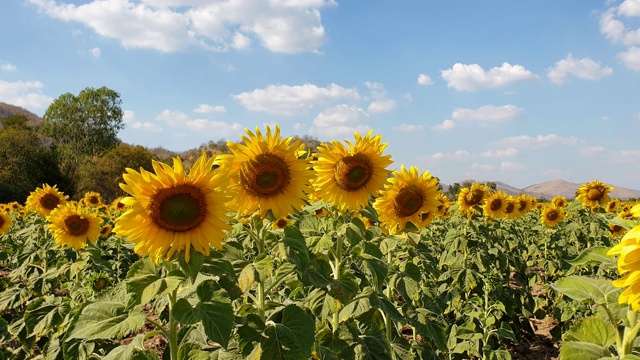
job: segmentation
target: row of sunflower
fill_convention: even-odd
[[[114,237],[135,243],[134,251],[145,259],[131,269],[125,283],[142,299],[165,298],[170,310],[165,326],[147,317],[167,339],[171,359],[178,359],[178,331],[202,320],[205,335],[226,347],[232,323],[246,336],[252,318],[236,314],[244,320],[222,324],[232,310],[223,299],[212,298],[204,284],[238,302],[237,287],[255,302],[262,338],[248,337],[261,345],[242,350],[265,359],[272,358],[267,349],[294,346],[288,342],[272,344],[284,326],[288,331],[296,329],[287,316],[318,320],[329,328],[330,340],[316,333],[316,341],[304,341],[304,349],[284,351],[281,358],[307,358],[312,353],[321,358],[347,354],[338,341],[348,313],[363,323],[367,307],[377,309],[384,315],[379,329],[386,331],[380,350],[380,358],[400,356],[400,330],[409,325],[415,342],[422,336],[422,345],[432,346],[423,353],[442,355],[447,350],[434,334],[429,337],[426,320],[410,317],[412,307],[419,308],[417,298],[438,302],[424,285],[443,286],[441,280],[426,280],[423,276],[440,260],[440,270],[464,278],[462,301],[476,303],[476,295],[497,296],[500,292],[478,271],[496,261],[512,270],[522,254],[513,250],[521,245],[505,244],[499,255],[496,235],[511,225],[534,218],[549,231],[570,215],[571,204],[559,196],[544,204],[527,195],[512,197],[477,183],[460,191],[455,206],[441,193],[437,179],[413,166],[392,172],[387,169],[392,163],[379,136],[355,134],[355,141],[323,143],[313,154],[294,138],[281,138],[278,126],[274,132],[247,131],[242,143],[228,143],[232,154],[215,157],[201,156],[187,173],[178,157],[172,166],[154,161],[152,171],[127,169],[121,188],[130,195],[106,207],[97,193],[89,193],[79,202],[71,201],[55,187],[44,186],[31,194],[24,206],[8,203],[0,214],[0,229],[10,230],[12,218],[21,211],[36,211],[46,216],[48,230],[57,244],[79,250],[93,246],[100,236],[109,236],[113,226]],[[454,340],[448,352],[475,356],[492,343],[497,325],[505,342],[517,316],[493,309],[500,322],[487,325],[484,333],[471,348],[463,347],[462,322],[442,326]],[[579,188],[577,199],[579,206],[595,216],[603,209],[622,218],[634,210],[608,195],[612,188],[596,180]],[[276,301],[275,291],[291,278],[291,263],[300,273],[298,282],[326,292],[323,307],[312,315],[304,312],[319,305],[292,306],[293,297]],[[215,279],[234,279],[239,286],[220,285],[198,278],[207,263],[238,251],[237,245],[256,247],[223,266],[227,273],[215,273]],[[142,270],[159,271],[163,285],[153,285],[154,293],[140,277]],[[198,288],[198,298],[180,296],[178,283],[189,281]],[[426,235],[465,241],[451,252]],[[489,230],[493,235],[471,247],[470,225],[478,235]],[[457,264],[468,259],[478,253],[481,265],[459,268]],[[328,219],[320,225],[304,215],[309,210]],[[211,308],[221,323],[205,321]],[[402,242],[414,246],[401,251],[394,242]],[[628,248],[635,245],[628,234],[622,241]],[[452,307],[459,297],[440,311],[456,313]],[[635,282],[626,278],[616,283],[631,287]],[[458,285],[450,282],[446,290],[454,294]],[[443,225],[445,217],[459,217],[449,225]],[[412,283],[424,283],[413,292],[407,290]],[[374,343],[348,338],[366,347]],[[637,301],[636,297],[620,296],[621,301]],[[286,292],[297,293],[294,280]],[[79,316],[85,323],[94,313]],[[422,270],[417,273],[408,270],[415,266]],[[311,290],[307,297],[322,295]],[[354,281],[361,268],[363,278]],[[444,254],[440,259],[426,253]],[[311,272],[310,261],[319,267]],[[308,326],[301,326],[300,332],[309,331]],[[428,241],[430,251],[421,248]],[[518,265],[517,274],[526,271]],[[277,231],[262,223],[273,224]],[[155,280],[156,274],[144,273]],[[268,318],[275,326],[265,325]],[[454,253],[465,255],[462,261]],[[287,267],[281,259],[291,261]],[[434,321],[447,321],[429,316]],[[622,251],[619,245],[612,252]]]

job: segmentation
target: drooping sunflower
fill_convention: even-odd
[[[86,206],[92,207],[96,208],[102,206],[102,202],[101,195],[97,192],[90,191],[90,192],[85,193],[85,195],[82,200]]]
[[[390,172],[386,168],[393,163],[390,155],[381,155],[388,143],[381,143],[381,135],[372,136],[374,130],[370,130],[364,137],[355,132],[355,145],[346,140],[347,146],[337,141],[320,145],[312,163],[316,176],[312,181],[314,187],[324,201],[332,202],[343,211],[357,210],[367,205],[370,196],[375,197],[382,190]]]
[[[13,220],[9,213],[5,211],[0,211],[0,234],[7,232],[8,232],[11,227]]]
[[[441,193],[439,193],[436,199],[440,202],[440,206],[439,204],[437,210],[437,215],[444,218],[448,216],[449,216],[449,209],[451,205],[451,204],[447,196]]]
[[[566,215],[566,211],[561,207],[559,207],[553,204],[548,204],[543,208],[540,219],[543,224],[548,227],[553,227],[559,224],[563,220]]]
[[[483,205],[489,193],[488,185],[484,184],[480,184],[476,182],[469,187],[465,187],[461,189],[458,195],[457,203],[459,207],[461,214],[467,214],[476,212],[474,207]]]
[[[610,223],[608,224],[611,236],[616,237],[620,236],[624,234],[626,230],[625,228],[619,225],[613,224],[614,223]]]
[[[626,233],[620,242],[609,250],[607,255],[620,255],[617,261],[618,271],[622,277],[613,281],[613,285],[620,288],[625,288],[619,297],[618,302],[621,304],[625,303],[629,304],[634,311],[640,311],[640,225],[633,228]]]
[[[576,199],[581,201],[583,206],[591,208],[596,206],[598,207],[607,203],[610,199],[608,193],[616,188],[607,185],[601,182],[600,183],[597,179],[592,182],[586,183],[579,187],[577,191],[577,195]]]
[[[219,163],[223,171],[229,174],[229,181],[228,188],[236,194],[228,205],[240,215],[248,215],[258,211],[259,215],[264,216],[270,209],[276,219],[284,217],[301,208],[310,188],[310,180],[314,175],[306,159],[298,158],[297,154],[303,150],[304,146],[299,139],[288,138],[280,139],[280,126],[276,126],[275,133],[267,126],[266,138],[257,127],[255,134],[246,128],[248,137],[242,136],[244,144],[228,142],[228,146],[233,155],[219,155]]]
[[[49,222],[49,229],[53,234],[55,242],[61,246],[66,247],[72,247],[77,250],[86,247],[87,242],[95,243],[98,239],[100,235],[100,224],[102,220],[86,210],[74,203],[68,203],[58,207],[51,212],[47,218]]]
[[[373,206],[377,212],[380,222],[388,229],[390,233],[394,234],[404,230],[407,222],[411,222],[419,228],[424,227],[430,220],[428,217],[424,218],[422,214],[430,212],[436,212],[440,202],[436,199],[440,191],[438,187],[438,180],[426,171],[419,175],[417,167],[411,166],[408,171],[403,164],[399,171],[394,171],[391,178],[389,178],[378,198],[374,201]]]
[[[190,261],[191,247],[202,254],[209,255],[211,245],[220,249],[225,236],[224,230],[230,229],[227,203],[230,197],[224,189],[228,183],[224,172],[212,169],[216,157],[208,158],[206,153],[200,156],[187,175],[179,157],[173,158],[173,167],[157,161],[152,162],[154,173],[141,168],[139,172],[129,168],[123,176],[125,183],[119,186],[131,196],[120,200],[129,207],[117,220],[114,230],[117,236],[128,237],[129,241],[136,243],[134,251],[142,256],[149,255],[152,261],[157,263],[161,258],[169,259],[177,252],[184,252],[185,261]]]
[[[486,201],[483,206],[483,213],[486,217],[493,218],[501,218],[505,217],[505,210],[507,203],[507,194],[502,191],[495,191],[489,195]]]
[[[45,217],[49,215],[52,210],[61,205],[66,204],[68,197],[58,190],[56,184],[52,187],[44,183],[42,188],[38,188],[30,194],[26,201],[26,206],[28,210],[38,212]]]

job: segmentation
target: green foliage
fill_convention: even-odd
[[[58,184],[63,182],[59,173],[56,159],[51,149],[43,144],[43,142],[37,134],[28,128],[14,124],[0,129],[0,203],[7,203],[13,201],[23,202],[31,192],[44,183],[53,184]]]
[[[141,146],[133,146],[126,144],[118,144],[115,148],[108,150],[101,155],[95,155],[91,159],[82,163],[79,168],[76,175],[76,198],[81,198],[86,192],[93,191],[100,193],[104,201],[111,201],[120,196],[126,195],[120,188],[118,184],[123,182],[122,175],[127,167],[139,171],[141,167],[151,171],[152,160],[156,157],[145,148]]]

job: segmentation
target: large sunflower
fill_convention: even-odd
[[[26,206],[28,210],[40,212],[44,216],[48,216],[52,210],[59,206],[66,204],[68,197],[58,190],[56,184],[52,187],[44,183],[42,188],[38,188],[30,194],[26,201]]]
[[[381,144],[381,135],[372,136],[373,130],[371,130],[363,137],[355,132],[355,144],[346,141],[348,147],[337,141],[318,146],[318,153],[314,154],[315,159],[312,164],[317,176],[312,182],[315,189],[319,192],[322,199],[328,202],[332,202],[343,211],[357,210],[368,205],[369,196],[376,196],[383,188],[389,174],[387,167],[393,163],[390,155],[382,155],[387,143]]]
[[[11,226],[13,221],[11,217],[8,212],[4,211],[0,211],[0,234],[7,232],[8,232]]]
[[[228,208],[225,204],[229,201],[229,195],[222,189],[226,187],[226,177],[222,171],[212,170],[216,157],[209,158],[203,153],[187,175],[179,157],[175,157],[173,167],[156,161],[152,163],[155,174],[141,168],[140,172],[130,169],[123,176],[125,183],[119,186],[131,196],[121,200],[128,208],[118,219],[114,228],[116,235],[126,237],[135,244],[134,251],[143,256],[149,255],[152,261],[157,262],[162,258],[170,259],[176,252],[185,251],[185,260],[189,262],[191,247],[205,255],[209,254],[210,245],[220,249],[225,236],[224,230],[230,229],[230,225],[226,224]]]
[[[437,179],[433,177],[426,171],[419,175],[418,168],[413,166],[407,171],[403,165],[399,171],[394,171],[391,177],[378,197],[373,204],[374,209],[377,211],[380,221],[392,234],[397,233],[403,230],[408,222],[411,222],[418,227],[423,227],[432,220],[429,216],[422,216],[427,213],[436,213],[440,204],[437,197],[440,192]]]
[[[561,207],[559,207],[553,204],[547,204],[543,209],[541,215],[541,221],[545,226],[549,227],[553,227],[559,224],[563,220],[566,215],[566,211]]]
[[[592,182],[586,183],[579,187],[577,191],[577,195],[576,199],[581,201],[583,206],[592,208],[593,207],[603,205],[609,202],[610,198],[608,194],[611,191],[616,189],[601,182],[600,183],[597,179]]]
[[[100,227],[101,220],[89,212],[85,209],[78,207],[76,203],[68,203],[58,207],[51,212],[47,218],[49,222],[49,229],[53,234],[55,242],[64,247],[72,247],[77,250],[85,247],[87,242],[95,243],[100,235],[101,225]]]
[[[608,251],[608,255],[619,255],[617,263],[618,267],[618,271],[622,277],[614,281],[612,285],[625,289],[618,298],[619,304],[628,303],[632,308],[636,312],[640,311],[640,226],[636,226],[625,234],[620,243],[613,247]]]
[[[467,214],[475,212],[475,206],[482,206],[488,196],[489,192],[488,186],[485,184],[480,184],[476,182],[469,187],[465,187],[461,189],[458,195],[457,201],[461,214]]]
[[[505,210],[507,203],[507,194],[502,191],[496,191],[489,195],[483,207],[483,212],[486,217],[493,218],[501,218],[505,217]]]
[[[256,134],[246,129],[248,137],[243,136],[244,144],[228,142],[228,146],[233,155],[219,155],[222,171],[230,174],[228,187],[236,194],[228,205],[241,216],[248,215],[258,211],[259,215],[264,216],[270,209],[276,219],[286,216],[302,207],[309,191],[309,181],[314,176],[313,172],[309,167],[308,161],[302,158],[298,158],[297,154],[303,150],[304,146],[299,139],[294,140],[292,137],[280,139],[280,126],[276,126],[274,134],[268,126],[266,137],[256,127]]]

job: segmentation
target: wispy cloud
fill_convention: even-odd
[[[388,99],[386,95],[386,91],[382,83],[376,82],[366,82],[365,85],[370,90],[371,96],[374,100],[369,105],[366,110],[371,114],[376,114],[391,111],[395,109],[397,105],[395,100]]]
[[[0,61],[0,70],[5,71],[13,71],[17,70],[17,67],[15,65],[5,61]]]
[[[123,115],[123,120],[127,126],[132,128],[155,133],[162,132],[163,128],[156,124],[146,121],[139,121],[136,117],[135,113],[130,110],[124,110]]]
[[[592,146],[588,147],[585,147],[579,150],[579,153],[582,155],[591,155],[604,152],[605,150],[606,149],[602,146]]]
[[[617,58],[625,64],[628,68],[636,71],[640,71],[640,47],[631,47],[626,51],[618,53]]]
[[[45,109],[47,107],[53,102],[54,99],[42,93],[44,86],[40,81],[23,81],[9,82],[0,80],[0,98],[4,102],[21,107],[25,108],[32,111]]]
[[[521,65],[512,65],[505,61],[500,67],[494,67],[486,71],[479,64],[466,64],[458,63],[454,64],[452,68],[441,71],[441,76],[448,82],[448,87],[460,91],[474,91],[485,88],[501,88],[519,82],[537,78],[537,76]]]
[[[402,132],[416,132],[424,130],[424,126],[423,125],[419,125],[409,124],[403,123],[393,128]]]
[[[427,156],[428,159],[436,161],[445,160],[466,160],[472,158],[472,154],[464,150],[459,150],[454,152],[440,152],[432,154]]]
[[[371,128],[363,122],[369,115],[362,109],[353,105],[342,104],[337,106],[326,109],[316,116],[313,122],[314,126],[309,130],[312,134],[331,137],[335,137],[354,134],[354,132],[365,133]]]
[[[456,129],[456,123],[452,120],[450,119],[446,119],[441,123],[432,127],[432,129],[437,130],[445,131],[454,129],[455,127]]]
[[[536,147],[544,147],[558,144],[567,145],[576,145],[582,141],[574,136],[567,137],[563,137],[553,134],[549,134],[547,135],[543,135],[531,136],[525,135],[508,137],[497,141],[491,142],[491,145],[517,148]]]
[[[491,123],[500,123],[513,120],[520,116],[523,110],[515,105],[496,106],[492,105],[485,105],[476,109],[462,108],[458,108],[454,110],[451,116],[452,119],[458,121],[465,121],[474,122],[485,125]]]
[[[566,58],[559,61],[548,71],[547,75],[551,82],[558,84],[563,84],[569,75],[571,75],[581,79],[592,80],[599,80],[612,75],[614,70],[607,66],[603,67],[600,63],[588,58],[574,59],[570,53]]]
[[[222,137],[234,135],[241,131],[244,127],[237,123],[229,123],[222,121],[214,121],[206,119],[194,119],[182,112],[166,109],[156,116],[156,120],[163,122],[172,127],[184,129],[200,133],[201,134],[212,135],[218,137]]]
[[[482,158],[483,157],[492,158],[496,158],[513,157],[517,155],[519,151],[515,148],[504,148],[506,149],[488,150],[486,151],[481,153]]]
[[[193,111],[195,113],[224,113],[227,111],[225,107],[221,105],[220,105],[199,104]]]

